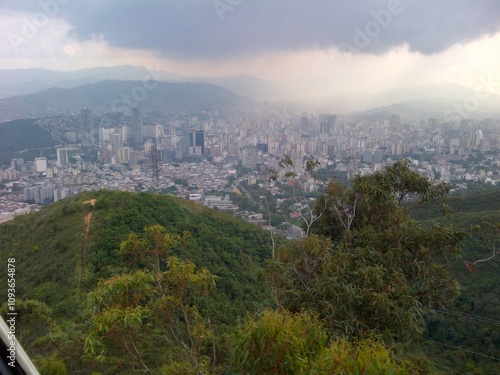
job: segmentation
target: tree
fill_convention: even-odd
[[[52,311],[44,302],[30,299],[25,300],[17,299],[15,307],[16,337],[22,344],[25,349],[31,354],[33,358],[50,356],[68,342],[68,338],[54,319]],[[10,311],[6,301],[0,309],[0,313],[6,320],[13,317],[6,314]]]
[[[261,316],[248,320],[238,333],[233,364],[235,372],[249,374],[316,374],[320,375],[335,374],[371,374],[375,375],[384,374],[409,374],[414,368],[406,361],[399,363],[393,359],[393,354],[378,341],[373,339],[369,339],[353,343],[340,339],[328,340],[328,336],[322,324],[315,314],[304,312],[293,314],[283,310],[270,311],[266,309]]]
[[[168,255],[171,248],[178,243],[179,238],[168,233],[159,225],[146,228],[144,238],[132,233],[120,246],[121,251],[128,260],[132,268],[140,268],[135,272],[122,274],[100,281],[96,289],[88,297],[89,312],[92,322],[92,329],[86,340],[86,348],[89,353],[108,363],[122,366],[126,365],[147,373],[156,373],[160,367],[167,373],[185,373],[202,374],[208,371],[209,359],[203,351],[213,332],[200,314],[198,308],[201,301],[215,284],[215,277],[206,269],[197,270],[194,263]],[[157,360],[163,358],[163,363]],[[159,350],[164,354],[158,355]]]
[[[313,361],[325,347],[327,342],[327,337],[321,325],[315,317],[307,313],[291,314],[285,311],[279,311],[265,310],[261,317],[248,320],[239,333],[236,345],[234,363],[236,368],[244,373],[255,374],[300,374],[311,368]]]
[[[293,312],[309,309],[316,312],[325,322],[331,334],[341,335],[350,338],[362,338],[374,332],[381,335],[388,341],[405,341],[417,337],[424,328],[423,312],[427,309],[451,305],[459,293],[459,286],[452,276],[448,265],[451,259],[459,255],[464,234],[451,228],[440,227],[436,223],[430,228],[424,228],[418,222],[411,220],[402,203],[406,197],[415,196],[426,201],[445,196],[446,186],[434,186],[426,179],[411,171],[407,162],[401,161],[383,172],[356,178],[349,189],[333,180],[317,203],[322,214],[314,224],[312,230],[313,234],[307,238],[286,244],[278,251],[277,260],[272,269],[272,278],[279,303]]]
[[[269,181],[276,181],[280,179],[286,179],[292,186],[292,198],[296,204],[304,203],[297,211],[298,214],[303,224],[304,231],[306,236],[311,232],[311,228],[322,215],[326,207],[316,203],[316,210],[310,205],[304,195],[305,194],[298,195],[295,186],[295,179],[297,175],[294,171],[294,165],[289,155],[285,155],[278,164],[280,169],[278,170],[271,170],[269,176]],[[305,169],[306,173],[310,174],[314,177],[315,181],[317,177],[315,171],[320,164],[318,160],[312,155],[307,159]]]
[[[493,223],[484,220],[478,225],[474,225],[471,229],[477,232],[482,239],[482,242],[485,244],[489,251],[485,258],[478,259],[472,262],[466,260],[464,264],[467,271],[474,271],[477,264],[490,261],[494,259],[500,252],[498,245],[500,241],[500,222]]]

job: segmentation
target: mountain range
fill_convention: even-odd
[[[484,85],[475,90],[450,82],[437,85],[426,85],[415,87],[393,89],[379,93],[360,96],[341,97],[337,96],[324,99],[317,105],[321,108],[332,108],[336,111],[343,111],[357,112],[364,117],[371,118],[388,118],[390,114],[398,114],[403,119],[417,121],[432,117],[445,121],[455,120],[463,118],[475,118],[479,119],[490,118],[500,118],[500,97],[495,89]]]
[[[222,87],[203,83],[181,83],[150,81],[103,81],[96,83],[83,85],[71,88],[51,88],[40,92],[0,99],[0,120],[7,120],[26,117],[40,117],[49,115],[70,114],[78,113],[82,107],[91,107],[95,112],[108,111],[128,111],[131,107],[139,106],[148,111],[165,111],[173,108],[188,110],[218,110],[245,107],[253,104],[253,100],[239,96]]]
[[[245,75],[218,77],[192,77],[134,66],[124,66],[92,68],[66,72],[38,69],[0,70],[0,104],[0,111],[3,120],[19,118],[25,116],[36,116],[75,111],[84,106],[92,106],[99,110],[112,110],[129,106],[121,100],[122,95],[132,94],[135,86],[136,102],[146,109],[162,110],[171,105],[180,108],[206,108],[221,109],[235,105],[250,105],[251,100],[277,102],[315,111],[334,113],[360,113],[365,117],[383,117],[389,114],[399,114],[404,120],[418,120],[433,117],[446,121],[464,118],[500,118],[500,95],[494,83],[479,79],[476,90],[453,83],[447,83],[394,89],[378,93],[367,93],[363,95],[338,95],[307,103],[291,101],[292,90],[284,85]],[[146,90],[147,95],[144,99],[137,95],[145,93],[142,88],[155,86],[156,81],[159,85],[157,90]]]
[[[206,83],[216,85],[227,89],[239,95],[253,98],[268,99],[276,98],[283,94],[274,83],[245,75],[218,77],[201,77],[183,76],[175,73],[153,70],[142,67],[125,65],[113,67],[98,67],[65,72],[42,69],[26,69],[0,70],[0,98],[36,93],[51,88],[71,88],[86,84],[91,84],[106,80],[133,80],[138,81],[155,80],[165,82],[179,82]]]

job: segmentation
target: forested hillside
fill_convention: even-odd
[[[56,142],[48,131],[37,125],[33,119],[24,119],[0,123],[0,167],[3,165],[8,165],[17,152],[25,150],[36,150],[45,148],[49,148],[57,144]],[[39,153],[35,155],[39,157]]]
[[[419,219],[426,225],[431,225],[435,221],[444,224],[449,224],[468,231],[470,236],[464,241],[462,257],[454,263],[454,269],[461,286],[461,294],[453,308],[436,310],[427,316],[428,325],[424,337],[425,341],[422,347],[425,353],[453,373],[489,374],[500,373],[500,289],[499,279],[500,271],[500,257],[489,259],[493,254],[493,242],[496,238],[496,248],[498,252],[498,229],[494,224],[500,222],[500,188],[494,188],[478,193],[456,195],[449,198],[450,213],[447,217],[438,208],[427,205],[412,205],[411,212],[412,216]],[[472,267],[467,265],[479,261]]]
[[[60,323],[61,337],[40,337],[33,331],[25,334],[28,352],[34,355],[46,353],[48,349],[40,349],[40,340],[50,340],[61,356],[60,346],[71,352],[78,348],[69,361],[65,358],[69,373],[90,373],[85,371],[82,335],[88,325],[88,317],[85,312],[87,294],[96,288],[99,280],[126,272],[131,267],[125,255],[120,252],[120,243],[126,240],[132,232],[142,236],[146,227],[156,225],[164,226],[166,232],[179,237],[178,243],[169,250],[170,254],[185,260],[191,260],[200,269],[205,267],[217,277],[217,287],[203,302],[202,308],[205,315],[210,317],[213,325],[222,331],[225,325],[234,325],[248,313],[261,310],[270,304],[270,287],[262,277],[263,262],[271,256],[271,241],[268,233],[231,216],[182,199],[151,194],[125,193],[103,191],[75,196],[46,207],[42,211],[21,217],[0,226],[0,261],[6,264],[7,258],[16,258],[16,288],[18,305],[22,308],[21,301],[34,300],[42,302],[52,309],[51,319]],[[6,296],[6,285],[1,284],[0,294]],[[40,314],[46,314],[45,308],[40,307]],[[28,310],[36,308],[25,306]]]
[[[43,374],[265,374],[269,373],[290,374],[490,374],[499,372],[499,321],[498,258],[482,261],[492,255],[491,241],[498,240],[499,207],[496,191],[469,197],[450,198],[448,204],[456,211],[446,218],[441,212],[446,186],[433,186],[410,170],[404,160],[380,173],[356,178],[349,187],[333,180],[320,196],[315,206],[316,220],[308,237],[290,242],[275,237],[275,248],[269,233],[236,218],[183,199],[147,193],[91,192],[64,199],[39,211],[0,225],[0,263],[15,258],[17,335]],[[409,194],[427,203],[422,205],[402,203]],[[0,295],[7,295],[6,285],[0,284]],[[487,222],[471,230],[470,225],[481,224],[481,218]],[[2,267],[0,277],[7,277]]]

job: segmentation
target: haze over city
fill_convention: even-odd
[[[8,0],[0,2],[0,69],[39,68],[67,71],[95,67],[126,65],[144,66],[153,71],[171,72],[185,76],[216,76],[247,75],[278,84],[283,89],[273,96],[278,99],[316,100],[329,97],[369,95],[393,89],[452,83],[475,89],[480,85],[491,93],[500,90],[500,3],[496,1],[447,0],[436,2],[396,0],[346,1],[253,1],[245,0],[165,1],[69,1],[65,0],[17,1]]]
[[[0,335],[0,372],[36,374],[161,374],[178,375],[255,374],[500,374],[500,261],[500,0],[0,0]]]

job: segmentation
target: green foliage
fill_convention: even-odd
[[[311,363],[325,346],[327,337],[319,322],[309,314],[303,313],[294,315],[284,311],[274,311],[266,310],[260,318],[247,321],[239,334],[234,360],[235,366],[238,370],[251,374],[296,374],[303,373],[311,367]]]
[[[459,214],[469,214],[474,212],[486,217],[493,215],[500,210],[500,187],[493,187],[485,191],[472,194],[466,191],[455,193],[448,198],[449,211],[453,216],[453,221],[456,222]],[[409,202],[408,207],[412,218],[420,220],[441,219],[446,219],[438,207],[429,203],[419,204],[416,202]]]
[[[450,228],[435,225],[428,229],[410,219],[401,203],[406,196],[417,195],[426,200],[439,197],[446,192],[446,187],[433,187],[428,180],[411,171],[407,162],[402,161],[380,173],[356,178],[350,188],[333,181],[318,202],[317,215],[321,215],[312,228],[317,234],[301,240],[285,244],[278,252],[277,263],[271,271],[279,304],[294,312],[305,310],[315,311],[325,322],[330,333],[351,338],[362,338],[374,332],[383,336],[388,342],[415,339],[425,328],[423,314],[427,309],[450,306],[458,295],[459,289],[447,266],[447,261],[459,254],[463,234]]]
[[[263,276],[262,265],[271,258],[270,234],[224,214],[182,199],[143,193],[91,192],[69,198],[0,226],[0,263],[13,256],[16,260],[16,291],[20,314],[19,331],[25,348],[44,373],[86,374],[91,373],[138,374],[146,372],[168,374],[223,373],[301,373],[308,374],[350,373],[440,373],[427,364],[430,357],[443,372],[498,373],[498,363],[490,357],[498,358],[499,336],[494,324],[499,313],[498,257],[476,263],[492,255],[493,227],[500,217],[495,193],[448,200],[455,213],[441,217],[441,206],[406,204],[407,199],[434,202],[445,195],[446,186],[437,188],[414,176],[403,161],[395,168],[370,176],[359,177],[348,187],[334,180],[319,200],[327,210],[318,209],[313,234],[299,241],[283,242],[268,269],[273,292]],[[411,347],[411,364],[400,359],[387,344],[399,340],[414,339],[424,328],[425,345]],[[461,230],[486,218],[491,230],[473,232],[464,240]],[[416,222],[408,214],[427,214],[436,221]],[[476,267],[474,272],[467,270],[458,256],[463,245],[464,258]],[[247,188],[252,196],[262,195],[255,186]],[[464,287],[457,300],[457,277]],[[271,312],[271,296],[281,308]],[[236,327],[244,315],[249,317],[244,327]],[[90,214],[89,232],[84,223]],[[84,202],[95,198],[95,206]],[[477,355],[459,348],[475,351]]]
[[[24,349],[31,355],[34,360],[41,358],[47,358],[46,366],[55,366],[56,369],[61,367],[55,357],[60,349],[68,339],[60,327],[53,318],[51,309],[45,303],[34,300],[26,300],[16,299],[15,309],[16,313],[16,337],[22,344]],[[0,309],[0,314],[6,319],[11,318],[6,314],[9,310],[6,302]],[[44,372],[49,374],[49,371]]]
[[[23,150],[44,148],[53,146],[56,144],[50,133],[46,130],[35,124],[36,120],[30,119],[25,119],[21,120],[16,120],[4,123],[0,123],[0,166],[10,164],[11,159],[15,156],[15,152]],[[40,156],[38,152],[36,156]]]
[[[443,199],[449,192],[449,187],[444,183],[433,186],[426,177],[421,176],[417,173],[410,170],[410,162],[407,158],[396,162],[393,166],[389,167],[382,173],[378,172],[368,177],[367,180],[374,180],[379,182],[379,186],[391,193],[396,195],[398,203],[401,204],[403,200],[408,199],[414,196],[419,196],[422,201],[433,201],[437,198]]]
[[[55,357],[51,357],[47,358],[43,358],[38,361],[36,361],[36,365],[38,370],[41,375],[67,375],[68,373],[66,366],[62,360]]]
[[[16,335],[21,342],[26,342],[26,345],[32,345],[36,340],[38,338],[49,332],[56,325],[52,318],[52,311],[45,303],[34,300],[23,300],[17,299],[15,304],[17,329]],[[5,319],[8,319],[7,312],[9,311],[7,303],[6,301],[1,307],[0,312]]]
[[[160,364],[151,358],[151,341],[156,343],[155,351],[161,349],[172,357],[171,363],[190,363],[194,373],[206,373],[202,369],[206,367],[207,361],[203,351],[205,344],[212,334],[199,312],[198,306],[211,288],[215,287],[215,277],[205,268],[198,271],[192,262],[181,260],[174,256],[167,256],[170,250],[178,241],[160,226],[156,225],[145,229],[146,237],[142,238],[132,233],[121,245],[121,251],[129,255],[137,256],[137,263],[145,262],[147,267],[132,274],[121,274],[106,280],[101,280],[96,288],[88,297],[89,312],[92,322],[92,328],[86,340],[86,348],[88,352],[107,364],[116,364],[148,372]]]
[[[132,232],[142,235],[145,227],[160,224],[173,236],[179,236],[183,239],[172,249],[171,254],[193,261],[197,267],[205,266],[219,277],[218,288],[205,304],[206,308],[210,307],[212,319],[232,324],[236,323],[238,317],[269,304],[269,285],[258,281],[264,259],[271,257],[271,243],[268,232],[223,213],[212,210],[199,204],[168,196],[143,193],[127,193],[100,191],[71,197],[51,205],[36,213],[22,216],[0,226],[0,260],[15,257],[22,266],[22,272],[18,277],[18,295],[24,299],[39,299],[53,308],[56,316],[79,316],[82,310],[80,306],[85,293],[96,287],[99,278],[108,278],[121,272],[128,261],[126,255],[119,250],[120,244]],[[92,212],[85,257],[83,253],[86,227],[84,219],[87,212]],[[83,202],[96,198],[94,207]],[[220,310],[217,305],[222,302],[226,307]],[[0,284],[0,291],[5,291],[6,285]],[[52,231],[55,224],[57,232]]]
[[[181,186],[187,187],[189,184],[189,182],[185,179],[178,178],[174,180],[174,183],[178,185],[183,185]]]
[[[16,257],[16,298],[21,299],[36,299],[53,309],[52,318],[60,323],[61,331],[49,333],[44,329],[39,330],[40,335],[33,338],[39,346],[27,345],[28,353],[35,359],[38,354],[46,356],[56,351],[71,374],[86,374],[86,368],[96,372],[109,371],[120,374],[123,358],[106,367],[84,351],[84,343],[89,334],[88,317],[84,315],[84,306],[88,293],[95,291],[100,280],[134,274],[142,269],[148,269],[156,277],[154,255],[129,252],[135,246],[120,249],[120,243],[133,239],[132,232],[150,250],[155,250],[155,226],[160,225],[164,228],[157,232],[173,240],[159,262],[161,273],[166,272],[166,258],[175,257],[181,262],[189,262],[199,270],[207,269],[217,277],[217,288],[202,298],[190,301],[203,321],[203,330],[199,329],[203,353],[212,352],[212,339],[216,346],[216,359],[214,364],[202,355],[198,365],[201,369],[208,362],[210,367],[219,366],[230,357],[232,348],[231,332],[240,317],[272,304],[269,285],[262,279],[263,262],[271,256],[271,241],[268,233],[257,227],[220,212],[215,211],[196,203],[172,197],[141,193],[126,193],[102,191],[82,194],[57,202],[35,213],[21,216],[0,226],[0,261],[5,263],[8,257]],[[154,331],[150,340],[137,341],[149,345],[143,357],[159,369],[166,363],[175,364],[175,356],[165,357],[160,350],[165,343],[158,331]],[[117,343],[105,340],[113,352],[120,349]],[[85,217],[92,213],[87,240]],[[6,284],[0,284],[0,290],[6,296]],[[0,275],[7,279],[5,267],[0,269]],[[152,321],[145,324],[151,332],[155,326],[148,326]],[[196,312],[189,307],[188,311],[193,317]],[[94,206],[85,202],[96,199]],[[208,317],[211,328],[207,331]],[[101,351],[96,345],[96,354]],[[144,227],[154,227],[145,231]],[[131,310],[130,314],[140,312]]]
[[[378,341],[371,339],[366,340],[353,344],[346,340],[333,341],[329,347],[325,349],[321,355],[317,360],[315,366],[315,373],[320,374],[357,375],[403,375],[412,373],[408,368],[412,366],[408,363],[397,364],[394,360],[392,354]]]
[[[235,370],[247,374],[315,374],[319,375],[336,374],[344,374],[348,375],[359,374],[408,374],[409,362],[398,363],[393,359],[393,355],[378,340],[368,339],[354,343],[341,339],[334,339],[328,344],[327,335],[322,325],[316,317],[306,312],[294,314],[282,310],[274,311],[265,310],[260,318],[249,319],[239,332],[233,361]]]
[[[260,206],[251,200],[244,194],[229,193],[232,202],[236,205],[237,205],[240,211],[259,212],[260,210]]]
[[[461,295],[454,305],[447,309],[442,309],[426,314],[427,326],[424,334],[425,344],[412,349],[420,350],[435,361],[442,368],[447,369],[448,373],[457,372],[466,373],[491,374],[500,372],[500,363],[494,358],[500,358],[500,337],[497,329],[495,329],[500,311],[500,286],[497,281],[500,270],[500,264],[498,256],[498,244],[496,257],[489,259],[493,254],[494,239],[499,238],[495,223],[500,222],[500,201],[497,188],[492,188],[487,191],[473,194],[465,193],[451,196],[448,201],[452,213],[448,216],[444,216],[427,205],[408,205],[412,216],[423,220],[423,225],[429,227],[436,221],[445,226],[450,224],[468,231],[471,235],[463,242],[463,260],[449,262],[451,267],[461,285]],[[466,268],[464,260],[469,264]]]

